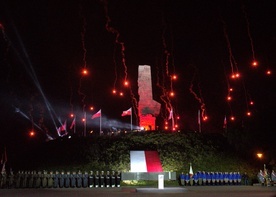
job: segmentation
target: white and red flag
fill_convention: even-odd
[[[189,174],[190,178],[192,178],[194,173],[193,174],[192,164],[190,162]]]
[[[163,172],[163,171],[160,159],[157,151],[130,151],[131,168],[131,172]]]
[[[169,120],[173,118],[173,109],[171,109],[170,112],[168,119]]]
[[[92,115],[91,119],[93,119],[101,117],[101,110],[98,111],[98,112],[93,115]]]
[[[65,120],[64,124],[57,128],[57,131],[58,135],[62,137],[63,136],[67,135],[67,130],[66,132],[67,128],[66,130],[67,120]]]
[[[121,116],[130,116],[132,112],[132,108],[129,108],[129,109],[122,112]]]

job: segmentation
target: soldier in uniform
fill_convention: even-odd
[[[82,187],[86,188],[87,186],[88,188],[88,178],[89,176],[87,171],[85,171],[82,177]]]
[[[1,173],[0,186],[0,188],[5,188],[6,187],[7,175],[5,170],[4,169]]]
[[[274,170],[272,170],[271,175],[271,180],[274,186],[275,186],[276,182],[276,174]]]
[[[69,188],[70,186],[70,179],[71,175],[69,171],[67,171],[67,172],[64,176],[64,184],[65,188]]]
[[[52,188],[53,186],[54,178],[53,171],[50,171],[49,175],[48,173],[47,176],[48,188]]]
[[[80,170],[79,170],[77,175],[76,176],[76,185],[78,188],[82,187],[82,180],[83,176]]]
[[[62,188],[64,187],[65,177],[64,171],[61,171],[61,174],[58,176],[59,180],[59,187]]]
[[[14,178],[14,174],[11,168],[10,171],[8,178],[8,188],[13,188],[14,186],[15,178],[14,180],[15,176]]]
[[[46,188],[47,186],[47,172],[48,171],[44,170],[42,176],[42,188]]]
[[[224,184],[227,185],[229,184],[229,173],[228,172],[224,172],[223,179],[224,177]]]
[[[104,187],[105,185],[104,181],[105,179],[104,171],[101,171],[100,178],[100,187]]]
[[[188,186],[190,182],[190,178],[188,173],[186,173],[185,176],[185,185]]]
[[[203,171],[202,174],[202,185],[206,185],[207,181],[206,173]]]
[[[88,180],[89,188],[95,187],[94,186],[94,175],[93,171],[90,171],[90,172]]]
[[[20,188],[21,175],[21,171],[18,171],[15,177],[15,188]]]
[[[75,188],[76,186],[76,173],[77,172],[73,171],[70,177],[70,184],[71,188]]]
[[[111,187],[115,187],[116,185],[115,186],[116,180],[115,182],[116,178],[115,171],[112,171],[111,178]]]
[[[195,173],[192,178],[194,180],[194,184],[197,185],[198,185],[198,182],[199,178],[198,173]]]
[[[237,184],[240,185],[241,185],[241,176],[240,172],[237,172],[237,176],[236,174],[237,178]]]
[[[53,186],[54,188],[58,188],[59,182],[59,173],[57,170],[54,175],[53,173]]]
[[[99,187],[100,183],[100,176],[98,171],[96,171],[95,179],[94,180],[94,184],[96,188]]]
[[[28,188],[33,188],[34,186],[34,171],[32,171],[29,173],[28,182]]]
[[[22,179],[23,177],[22,182],[22,188],[26,188],[27,184],[27,176],[28,178],[27,173],[26,171],[23,172],[23,176]]]
[[[42,179],[41,181],[42,176],[42,172],[40,171],[39,170],[35,176],[35,186],[36,188],[40,188],[42,184],[41,183]]]
[[[121,177],[121,173],[119,172],[117,172],[116,177],[116,182],[115,180],[116,184],[116,187],[120,187]]]
[[[105,187],[110,187],[111,183],[110,180],[111,182],[110,178],[111,180],[110,173],[108,170],[105,177]]]
[[[183,186],[185,185],[185,176],[183,172],[182,172],[179,177],[180,181],[180,185]]]
[[[211,173],[209,172],[207,172],[206,176],[207,180],[207,184],[210,185],[211,185],[211,178],[212,180]]]

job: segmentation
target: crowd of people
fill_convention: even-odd
[[[242,183],[242,178],[243,180],[243,184],[248,185],[248,178],[247,174],[241,175],[240,172],[212,172],[198,171],[197,173],[193,174],[184,173],[182,172],[179,177],[180,183],[180,185],[185,186],[202,185],[200,186],[209,185],[241,185]]]
[[[81,188],[114,187],[120,187],[121,177],[121,173],[113,171],[112,172],[108,171],[104,172],[104,171],[99,172],[99,171],[94,172],[92,171],[83,173],[80,171],[77,172],[73,171],[72,172],[68,171],[67,172],[61,171],[62,172],[56,171],[55,172],[51,171],[18,171],[15,175],[11,169],[8,175],[5,171],[1,173],[0,182],[0,188]]]

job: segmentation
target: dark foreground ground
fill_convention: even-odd
[[[47,197],[99,197],[106,197],[110,196],[114,197],[129,196],[165,196],[176,197],[180,196],[197,197],[221,197],[219,196],[228,197],[276,197],[276,186],[269,187],[259,186],[219,186],[217,187],[208,186],[204,187],[178,187],[170,188],[166,187],[162,190],[158,190],[157,188],[132,187],[110,188],[91,188],[93,189],[85,188],[78,189],[73,188],[67,189],[0,189],[0,197]]]

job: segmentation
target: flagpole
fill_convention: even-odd
[[[131,125],[131,131],[132,131],[132,107],[131,110],[131,115],[130,119],[131,119],[130,121]]]
[[[75,114],[75,118],[74,129],[74,134],[76,134],[76,116]]]
[[[100,115],[100,135],[102,131],[101,127],[101,124],[102,112]]]

